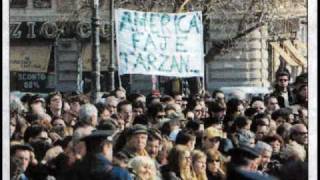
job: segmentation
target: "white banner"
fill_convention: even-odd
[[[117,9],[115,12],[117,47],[117,56],[120,74],[134,74],[157,75],[166,76],[187,77],[204,76],[204,60],[203,39],[202,12],[176,13],[178,14],[166,13],[144,12],[121,9]]]

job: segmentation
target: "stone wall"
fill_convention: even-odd
[[[206,65],[206,81],[208,90],[211,91],[218,88],[225,87],[242,86],[265,87],[269,88],[270,84],[268,80],[268,55],[267,38],[268,34],[265,26],[254,31],[237,41],[235,47],[233,47],[227,52],[213,57],[209,57],[209,61]],[[236,29],[238,26],[239,20],[235,19],[225,22],[212,18],[209,29],[209,37],[206,42],[208,50],[210,47],[211,40],[217,40],[234,36]]]

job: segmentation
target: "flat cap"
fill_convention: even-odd
[[[82,138],[81,141],[85,141],[85,142],[93,140],[107,140],[111,142],[113,141],[113,137],[114,131],[110,130],[93,130],[91,134]]]
[[[147,127],[141,124],[136,124],[130,128],[129,132],[129,136],[131,136],[135,134],[148,134],[148,130]]]

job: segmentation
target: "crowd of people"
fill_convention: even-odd
[[[212,92],[205,91],[200,93],[187,96],[180,93],[162,94],[157,91],[153,91],[147,96],[138,93],[128,94],[124,89],[119,88],[102,96],[97,103],[92,103],[86,94],[53,92],[44,97],[37,94],[26,94],[20,98],[10,96],[10,177],[14,180],[44,180],[48,179],[67,180],[96,180],[100,179],[123,180],[227,180],[258,179],[303,180],[308,178],[308,79],[306,73],[300,75],[290,84],[290,75],[287,71],[277,72],[274,89],[268,94],[250,97],[240,92],[234,92],[227,98],[225,93],[219,89]]]

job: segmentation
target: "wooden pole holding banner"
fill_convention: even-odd
[[[99,0],[93,0],[92,3],[92,72],[91,91],[91,99],[92,103],[96,103],[98,100],[98,95],[100,91],[100,65],[101,61],[100,52],[100,46],[99,23]]]
[[[109,68],[109,82],[110,84],[108,89],[110,92],[114,90],[115,88],[115,48],[114,44],[115,42],[114,35],[115,37],[114,26],[114,0],[111,0],[110,4],[110,8],[111,28],[111,48]]]

